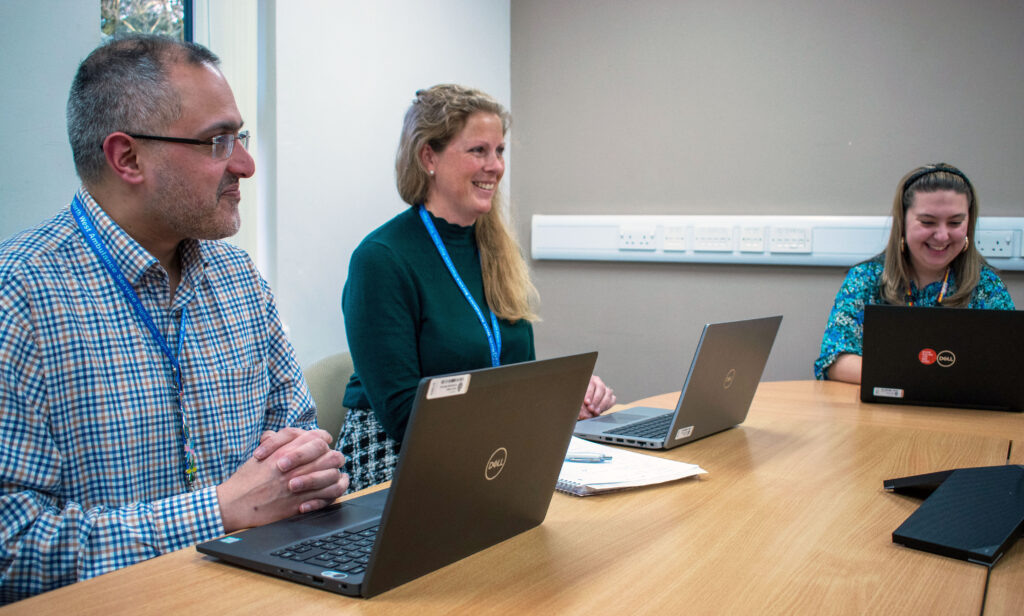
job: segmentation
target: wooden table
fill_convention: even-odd
[[[585,498],[556,494],[544,525],[370,600],[348,598],[226,565],[187,549],[7,606],[2,615],[66,612],[81,614],[198,612],[222,614],[453,613],[609,614],[614,613],[763,614],[847,613],[852,614],[979,614],[988,570],[981,566],[893,545],[890,533],[920,504],[918,500],[883,492],[883,479],[956,467],[992,465],[1024,461],[1024,416],[1004,413],[861,404],[854,385],[800,381],[761,383],[746,423],[737,428],[658,455],[700,464],[709,474],[669,484]],[[985,615],[1024,613],[1024,549],[1018,544],[991,572]],[[636,403],[673,406],[678,394],[665,394]]]

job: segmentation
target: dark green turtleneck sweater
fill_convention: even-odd
[[[415,209],[411,207],[368,235],[352,254],[342,300],[346,332],[356,371],[347,387],[343,403],[348,408],[372,408],[387,434],[398,442],[403,439],[418,381],[424,377],[491,366],[488,341],[478,318],[450,274]],[[461,278],[489,321],[474,227],[461,227],[431,216]],[[502,345],[500,358],[503,365],[535,359],[532,325],[524,320],[514,324],[499,319]]]

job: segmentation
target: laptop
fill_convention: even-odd
[[[388,489],[332,505],[320,511],[304,514],[199,544],[197,551],[249,569],[345,595],[370,597],[440,568],[539,525],[545,517],[598,353],[588,353],[427,378],[420,381],[394,477]]]
[[[581,438],[622,445],[652,449],[669,449],[722,431],[742,423],[745,419],[768,358],[783,316],[772,316],[763,318],[705,325],[675,409],[637,407],[576,422],[574,434]]]
[[[1024,343],[1024,313],[1017,311],[875,305],[867,305],[864,316],[862,373],[860,395],[862,402],[872,402],[972,408],[1007,411],[1024,411],[1024,380],[1020,376],[1020,358]]]
[[[923,475],[886,480],[883,487],[893,492],[923,497],[925,502],[892,533],[893,542],[917,549],[990,566],[994,565],[1013,544],[1024,527],[1024,465],[1005,465],[1000,466],[958,469]]]

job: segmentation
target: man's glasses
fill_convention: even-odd
[[[250,135],[249,131],[243,131],[236,134],[219,135],[207,140],[136,134],[129,134],[131,138],[154,140],[175,143],[212,146],[211,152],[212,158],[220,160],[229,158],[233,152],[235,141],[240,142],[243,148],[248,150]]]

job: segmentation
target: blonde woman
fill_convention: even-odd
[[[419,380],[426,376],[526,361],[535,359],[533,328],[536,293],[519,247],[503,220],[499,184],[504,171],[505,136],[510,118],[506,110],[486,93],[456,85],[439,85],[419,92],[406,114],[396,161],[396,177],[399,194],[411,207],[368,235],[353,253],[342,300],[346,331],[356,370],[343,397],[349,412],[336,445],[346,456],[352,491],[391,479]],[[615,403],[614,392],[594,375],[579,414],[580,418],[596,416]]]

